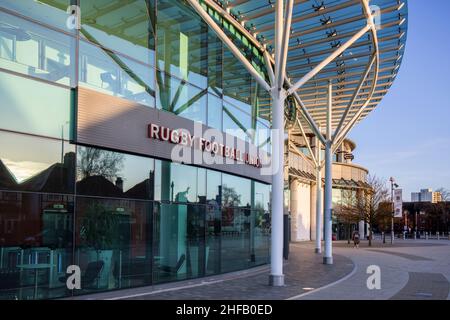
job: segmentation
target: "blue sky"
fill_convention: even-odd
[[[392,175],[403,190],[403,200],[410,200],[410,192],[429,187],[435,189],[442,187],[450,189],[450,29],[449,24],[450,0],[409,0],[408,7],[409,12],[408,33],[405,56],[397,78],[389,92],[376,109],[355,128],[349,136],[357,145],[354,162],[362,165],[369,169],[371,173],[387,180]]]

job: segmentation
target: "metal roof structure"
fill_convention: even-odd
[[[370,5],[377,24],[377,35],[368,32],[349,47],[316,75],[296,91],[318,126],[325,127],[328,81],[333,79],[333,114],[332,127],[337,128],[349,104],[354,99],[352,108],[348,113],[343,123],[344,127],[368,98],[370,100],[358,120],[359,121],[375,108],[388,91],[396,76],[404,53],[407,29],[407,0],[371,0]],[[361,0],[294,0],[286,72],[291,81],[295,82],[303,77],[365,26],[367,20]],[[229,19],[233,19],[240,24],[242,32],[248,37],[253,39],[255,44],[262,50],[266,50],[272,54],[274,50],[275,24],[275,0],[222,0],[218,1],[204,0],[204,3],[213,7],[220,6],[223,16]],[[371,69],[368,77],[357,93],[358,86],[374,53],[377,59]]]
[[[324,247],[323,264],[332,264],[332,155],[356,123],[365,117],[381,100],[393,82],[402,59],[406,34],[407,3],[400,0],[269,0],[265,1],[245,0],[186,0],[214,31],[261,87],[270,93],[272,131],[272,200],[271,204],[272,218],[271,269],[269,281],[271,285],[280,286],[284,285],[282,254],[284,185],[283,167],[286,123],[290,134],[300,134],[305,137],[310,132],[325,146],[325,156],[322,162],[318,149],[313,155],[309,140],[305,139],[317,172],[317,198],[320,199],[321,169],[324,166]],[[319,222],[316,225],[316,252],[321,252],[321,227]],[[321,221],[321,210],[318,205],[316,212],[316,221]],[[266,73],[261,72],[261,59],[265,61]]]

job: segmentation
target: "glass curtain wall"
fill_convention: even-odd
[[[238,129],[231,133],[265,148],[270,146],[268,135],[270,108],[265,95],[209,28],[183,1],[170,0],[146,1],[80,0],[81,26],[79,30],[67,28],[67,7],[76,2],[68,0],[5,0],[0,3],[0,206],[0,299],[46,299],[193,278],[241,269],[267,262],[269,253],[270,214],[270,186],[215,171],[75,144],[74,134],[76,90],[78,86],[164,110],[221,130]],[[81,267],[82,289],[71,291],[66,288],[66,268],[73,263]]]

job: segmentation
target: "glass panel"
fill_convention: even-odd
[[[75,149],[73,145],[59,141],[0,131],[0,189],[31,191],[50,193],[74,193],[75,164]]]
[[[154,163],[153,159],[141,157],[89,147],[79,146],[77,154],[77,194],[121,198],[150,199],[154,199]]]
[[[74,60],[75,42],[74,38],[62,33],[45,28],[39,25],[16,17],[2,12],[0,12],[0,67],[5,69],[65,85],[75,87],[74,78]]]
[[[224,47],[224,58],[223,75],[224,87],[223,92],[225,100],[239,107],[251,115],[251,88],[252,78],[251,76],[242,65],[226,47]]]
[[[206,204],[206,199],[207,187],[206,182],[207,184],[207,170],[202,168],[197,168],[197,198],[199,203]]]
[[[155,214],[154,227],[154,253],[156,262],[154,273],[154,282],[156,283],[197,277],[205,275],[205,261],[208,261],[209,248],[205,247],[205,207],[203,206],[176,204],[160,204],[160,210]]]
[[[217,95],[221,96],[223,89],[223,69],[223,46],[222,41],[218,38],[214,32],[210,30],[208,34],[208,41],[207,45],[208,47],[208,84],[209,92],[213,93]]]
[[[235,136],[245,141],[250,141],[250,137],[246,133],[249,128],[251,128],[251,116],[230,104],[224,102],[223,109],[223,131]]]
[[[257,182],[251,182],[255,184],[254,190],[255,194],[254,197],[255,201],[254,208],[263,210],[264,211],[269,211],[270,209],[271,186]]]
[[[208,54],[208,29],[206,24],[191,8],[181,1],[165,0],[157,0],[157,6],[158,10],[157,15],[157,38],[158,36],[157,50],[158,68],[170,74],[187,81],[201,88],[207,88]]]
[[[252,243],[251,244],[252,249],[251,256],[251,262],[254,262],[255,265],[269,263],[270,257],[270,216],[269,212],[261,209],[257,209],[252,211],[251,223],[251,233],[252,231],[251,239]]]
[[[222,185],[221,178],[222,174],[219,172],[208,170],[207,173],[207,196],[206,219],[206,227],[207,225],[206,233],[206,243],[209,248],[209,252],[206,271],[208,275],[221,273],[221,251],[220,247],[221,239],[221,199]]]
[[[250,216],[251,212],[249,208],[242,207],[238,208],[224,207],[222,210],[221,246],[221,252],[222,272],[228,272],[248,268],[251,253],[250,248]]]
[[[197,197],[197,168],[183,165],[175,163],[171,163],[171,196],[170,200],[176,202],[193,202],[195,203],[199,201]]]
[[[71,0],[41,0],[37,1],[33,0],[1,0],[1,6],[14,11],[22,15],[55,27],[68,32],[74,32],[67,28],[67,23],[68,15],[66,11],[70,4]]]
[[[70,295],[66,288],[66,267],[72,264],[73,237],[73,196],[12,192],[0,191],[0,299],[17,300],[45,299],[61,297]]]
[[[154,10],[154,5],[155,1],[142,0],[134,1],[117,1],[113,2],[109,0],[80,0],[82,25],[83,27],[80,31],[81,36],[95,44],[123,53],[148,65],[154,66],[154,44],[155,40],[154,33],[154,23],[155,19]]]
[[[256,126],[256,130],[255,137],[253,141],[255,145],[263,150],[268,153],[271,153],[271,149],[270,138],[271,135],[270,128],[266,126],[262,123],[259,121],[257,121]]]
[[[152,284],[152,268],[153,258],[151,242],[152,236],[152,203],[148,202],[132,200],[119,200],[77,197],[77,222],[75,260],[82,270],[81,290],[77,290],[75,294],[84,294],[98,290],[107,290],[146,285]]]
[[[219,98],[214,95],[210,94],[208,94],[208,126],[219,130],[222,130],[222,99]]]
[[[109,51],[83,41],[80,41],[80,82],[84,85],[98,91],[130,100],[135,101],[154,108],[155,87],[154,80],[154,69]]]
[[[70,108],[70,90],[17,76],[12,75],[0,72],[0,128],[15,131],[25,132],[34,134],[67,139],[69,138]]]
[[[184,82],[170,76],[166,73],[162,72],[157,72],[157,83],[158,87],[157,92],[157,107],[188,119],[206,124],[207,93],[207,89],[201,90]]]
[[[227,174],[222,174],[222,181],[223,184],[222,189],[222,203],[224,207],[246,207],[250,208],[251,204],[251,180]]]

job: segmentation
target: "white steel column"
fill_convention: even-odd
[[[332,83],[330,79],[329,83],[328,94],[328,101],[326,123],[326,134],[325,157],[325,176],[324,199],[324,247],[323,264],[333,264],[332,249],[332,140],[331,136],[332,134],[332,129],[331,125],[332,121]]]
[[[272,214],[271,221],[271,267],[269,279],[269,284],[273,286],[284,286],[283,261],[283,239],[284,189],[284,107],[285,93],[282,87],[283,83],[278,82],[279,77],[278,73],[281,62],[283,31],[283,0],[277,0],[275,11],[275,76],[274,74],[275,83],[271,91],[272,101],[272,195],[271,210]]]
[[[321,248],[322,230],[322,223],[323,219],[322,212],[322,182],[321,169],[319,165],[316,165],[316,230],[315,249],[315,253],[319,254],[322,252]],[[316,159],[319,164],[321,160],[321,145],[319,140],[317,136],[314,138],[316,139],[315,143],[316,147]]]

